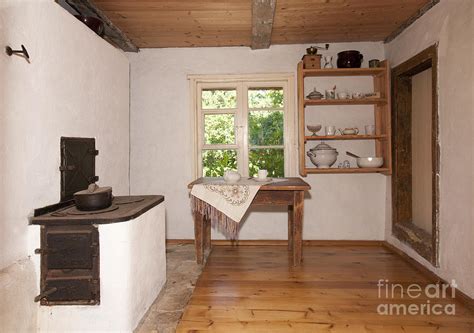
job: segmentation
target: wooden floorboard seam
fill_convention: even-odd
[[[417,300],[401,295],[384,298],[377,295],[377,282],[381,277],[392,283],[398,283],[405,288],[414,283],[425,286],[437,281],[425,273],[387,246],[306,246],[302,267],[292,267],[287,248],[279,245],[267,246],[215,246],[197,283],[196,288],[178,327],[177,333],[218,332],[261,332],[284,333],[325,332],[376,333],[380,332],[421,333],[474,333],[474,313],[457,299],[439,298],[430,301],[441,306],[456,304],[455,316],[426,314],[395,316],[384,316],[377,313],[379,303],[391,303],[408,306],[413,304],[419,307],[431,300],[425,295]]]

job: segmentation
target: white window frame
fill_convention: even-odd
[[[280,73],[274,74],[220,75],[189,75],[190,87],[190,100],[191,124],[193,159],[193,168],[194,178],[202,177],[202,152],[206,146],[204,142],[204,114],[214,114],[235,113],[235,144],[212,145],[212,149],[236,149],[238,158],[237,162],[239,174],[248,178],[248,151],[249,151],[247,126],[248,118],[248,112],[238,112],[243,109],[249,111],[246,91],[250,88],[282,87],[284,92],[284,145],[283,143],[285,166],[284,164],[285,177],[295,176],[297,168],[296,147],[297,140],[296,131],[295,81],[293,73]],[[234,88],[237,92],[237,109],[202,110],[200,101],[201,91],[210,88],[216,89],[223,88]]]

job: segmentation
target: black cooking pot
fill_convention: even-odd
[[[74,198],[76,206],[79,210],[88,211],[98,210],[107,208],[111,206],[113,197],[112,194],[112,187],[99,187],[95,184],[90,184],[88,189],[74,193]]]
[[[97,34],[102,37],[104,34],[105,30],[105,26],[102,20],[98,18],[90,16],[75,15],[75,17],[86,25],[93,31]]]
[[[363,56],[359,51],[353,50],[349,50],[347,51],[339,52],[338,54],[337,63],[337,67],[340,68],[360,68],[362,62]]]

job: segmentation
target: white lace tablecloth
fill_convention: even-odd
[[[203,183],[193,185],[191,192],[191,203],[193,212],[198,212],[207,218],[211,220],[212,225],[231,238],[235,239],[238,233],[239,226],[238,224],[244,216],[261,186],[272,183],[287,180],[282,178],[261,182],[250,179],[242,179],[236,183],[227,183],[221,178],[206,178]]]

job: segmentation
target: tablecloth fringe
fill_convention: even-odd
[[[198,213],[202,215],[207,219],[211,221],[211,226],[223,233],[226,237],[233,240],[237,239],[239,228],[239,224],[217,209],[204,201],[190,194],[191,200],[190,200],[193,213]]]

